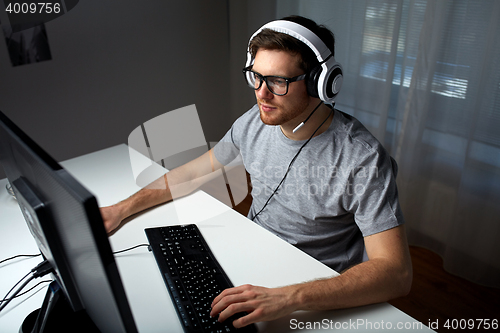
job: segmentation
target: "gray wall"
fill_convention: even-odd
[[[102,0],[98,1],[82,1],[72,10],[56,20],[45,23],[53,60],[12,68],[5,42],[0,42],[0,109],[54,157],[60,161],[126,142],[131,131],[143,122],[163,113],[191,104],[196,104],[207,141],[217,141],[227,130],[235,118],[245,110],[233,110],[238,103],[231,102],[229,97],[230,83],[229,10],[229,2],[197,0],[183,1],[125,0],[119,1]],[[236,61],[242,68],[245,56],[243,48]],[[3,9],[0,18],[2,24],[8,20]],[[251,99],[247,98],[244,107],[248,107]],[[6,177],[0,167],[0,178]]]

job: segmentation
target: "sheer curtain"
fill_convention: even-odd
[[[451,0],[447,1],[401,0],[346,1],[342,0],[277,0],[276,5],[276,17],[297,14],[309,17],[333,30],[336,36],[336,59],[343,65],[345,80],[336,107],[359,118],[385,146],[400,165],[398,179],[401,204],[407,223],[407,230],[410,244],[429,248],[443,257],[445,269],[452,273],[484,285],[500,287],[500,1]]]

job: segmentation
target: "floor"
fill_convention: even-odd
[[[443,262],[440,256],[429,250],[418,247],[410,247],[414,273],[413,283],[411,292],[405,297],[390,301],[392,305],[439,332],[450,332],[453,327],[459,328],[461,324],[465,331],[469,332],[490,331],[500,330],[500,289],[484,287],[448,273],[443,268]],[[496,330],[492,327],[486,331],[487,318],[491,324],[497,321]],[[483,319],[482,330],[477,329]]]

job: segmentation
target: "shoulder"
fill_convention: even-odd
[[[371,132],[355,117],[341,111],[335,110],[336,115],[334,119],[335,123],[335,132],[336,138],[346,140],[348,144],[354,145],[358,145],[365,148],[366,150],[373,151],[383,148],[379,141],[375,138]]]
[[[226,165],[235,159],[242,149],[247,150],[249,139],[247,138],[248,134],[256,131],[255,127],[259,124],[254,120],[257,119],[260,123],[260,118],[258,115],[259,110],[257,105],[256,105],[236,119],[229,130],[214,148],[215,158],[221,163]]]
[[[233,128],[238,127],[247,127],[252,126],[250,127],[262,126],[263,124],[260,120],[259,109],[257,104],[254,105],[254,106],[247,111],[236,120],[233,125]]]
[[[255,140],[263,134],[269,132],[270,126],[265,125],[261,120],[260,116],[260,112],[258,106],[254,105],[253,107],[238,118],[233,124],[231,129],[231,133],[234,142],[242,142]]]
[[[334,118],[335,122],[333,132],[335,148],[344,158],[352,168],[363,166],[371,165],[380,169],[391,170],[395,173],[397,169],[395,162],[384,147],[374,135],[356,118],[339,110],[335,110],[336,114]]]

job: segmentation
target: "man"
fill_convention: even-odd
[[[242,155],[245,166],[251,177],[253,202],[249,214],[250,219],[340,272],[340,276],[278,288],[269,288],[247,285],[224,290],[213,302],[211,315],[223,322],[233,314],[244,311],[249,314],[233,322],[234,327],[241,327],[256,322],[276,319],[297,310],[321,310],[351,307],[384,301],[408,294],[411,285],[412,268],[395,185],[395,164],[377,140],[355,119],[324,103],[331,100],[338,92],[338,86],[326,93],[318,92],[317,80],[312,80],[321,69],[321,65],[333,59],[334,38],[329,30],[301,17],[287,17],[285,22],[293,22],[292,29],[302,30],[295,23],[312,31],[331,50],[331,54],[320,60],[308,40],[279,28],[262,29],[249,43],[249,60],[244,71],[246,78],[255,90],[257,104],[235,122],[220,144],[203,156],[176,169],[126,200],[101,210],[107,230],[112,231],[127,217],[152,206],[172,200],[174,191],[176,196],[186,195],[197,189],[204,181],[204,176],[232,160],[234,156],[233,149],[225,149],[227,142]],[[338,83],[335,79],[324,79],[333,86]],[[363,261],[364,250],[368,259]]]

